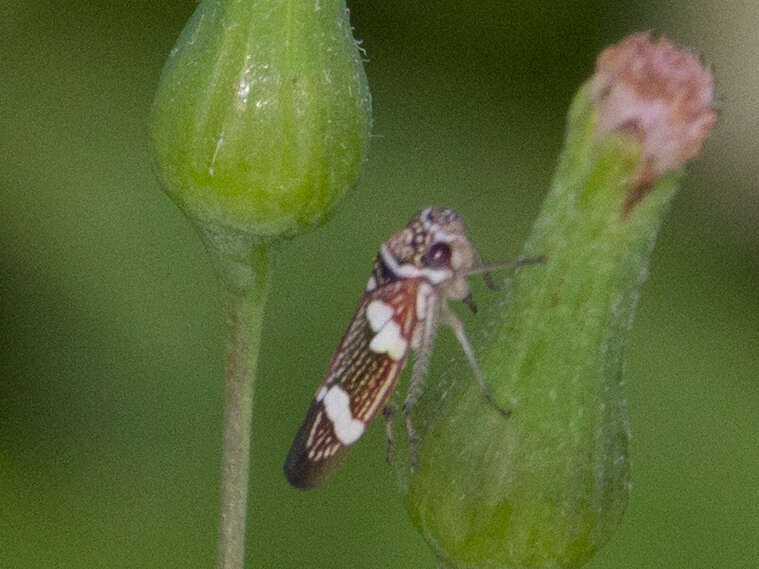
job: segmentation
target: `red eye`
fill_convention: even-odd
[[[451,256],[451,248],[447,243],[439,242],[433,245],[426,256],[426,264],[431,267],[439,267],[448,266]]]

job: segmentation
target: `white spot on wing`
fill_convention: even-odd
[[[323,401],[327,416],[332,422],[335,434],[343,445],[350,445],[360,438],[364,431],[365,427],[363,422],[352,417],[350,406],[350,399],[348,394],[338,385],[334,385],[327,393]]]
[[[366,310],[366,316],[372,330],[376,332],[380,331],[392,318],[394,311],[392,307],[386,303],[380,300],[373,300],[368,306]]]
[[[398,361],[405,355],[408,345],[408,343],[401,333],[401,327],[394,321],[390,319],[374,337],[369,344],[369,349],[377,353],[387,353],[391,359]]]
[[[366,292],[370,292],[376,289],[377,285],[377,282],[374,276],[372,275],[369,279],[367,283],[365,288]]]

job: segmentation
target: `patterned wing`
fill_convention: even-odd
[[[325,378],[315,394],[306,417],[291,446],[284,468],[287,479],[295,487],[305,489],[316,487],[341,463],[350,448],[363,434],[368,424],[383,407],[392,392],[403,369],[416,327],[426,316],[420,313],[426,303],[417,301],[418,293],[428,293],[429,287],[418,278],[407,278],[393,281],[375,288],[377,281],[370,278],[370,283],[331,361]]]

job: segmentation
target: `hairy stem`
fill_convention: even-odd
[[[223,456],[222,463],[220,521],[217,569],[242,569],[244,565],[246,516],[251,434],[251,422],[256,372],[265,304],[269,288],[271,253],[267,247],[258,247],[250,257],[248,268],[253,270],[247,286],[236,286],[226,278],[226,308],[228,333],[225,372]]]
[[[546,255],[546,263],[522,272],[504,290],[501,303],[476,350],[494,399],[513,412],[508,421],[483,402],[482,390],[471,378],[470,366],[449,367],[454,386],[422,399],[417,407],[420,468],[409,477],[407,505],[411,518],[445,566],[458,569],[579,569],[607,541],[620,524],[630,490],[629,432],[624,391],[623,358],[640,291],[659,229],[684,172],[684,163],[697,155],[716,121],[713,80],[696,56],[664,39],[652,41],[648,34],[636,34],[601,52],[594,75],[579,91],[570,110],[566,141],[552,186],[524,249],[524,256]]]

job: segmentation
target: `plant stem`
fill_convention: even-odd
[[[513,412],[507,422],[487,405],[465,362],[415,406],[420,468],[411,474],[406,503],[412,519],[446,567],[461,569],[493,567],[570,569],[584,566],[620,525],[630,491],[629,431],[623,380],[623,355],[657,233],[684,172],[684,163],[697,155],[718,118],[713,108],[713,78],[694,55],[664,39],[653,42],[647,34],[634,34],[600,54],[595,73],[576,96],[570,110],[566,140],[554,181],[524,249],[524,257],[546,255],[546,264],[523,271],[505,290],[480,343],[473,343],[494,398]]]
[[[217,565],[218,569],[243,569],[245,556],[245,536],[251,431],[251,422],[255,379],[264,311],[270,280],[271,251],[265,246],[258,246],[249,257],[246,269],[252,270],[245,286],[240,286],[239,280],[225,278],[228,337],[225,370],[223,458],[222,463],[219,548]],[[241,264],[227,258],[233,264]],[[228,271],[222,271],[222,275],[228,275]]]

